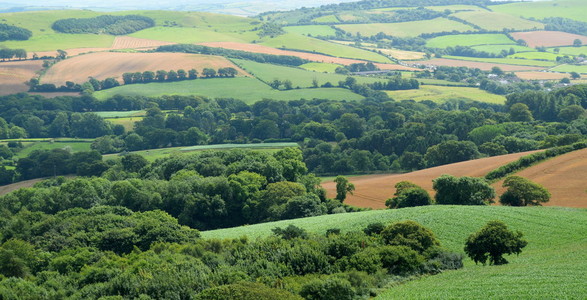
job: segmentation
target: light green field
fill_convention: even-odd
[[[587,287],[584,283],[584,273],[587,268],[587,236],[583,233],[587,225],[587,210],[581,209],[542,207],[528,207],[522,208],[495,206],[442,206],[441,205],[389,210],[378,210],[362,212],[330,215],[260,224],[202,232],[203,238],[236,238],[247,236],[251,239],[270,235],[275,227],[285,227],[292,224],[318,234],[324,234],[329,228],[340,228],[343,232],[360,230],[370,223],[379,222],[386,224],[406,220],[413,220],[431,229],[440,240],[442,246],[452,251],[463,253],[464,242],[469,234],[477,231],[490,220],[500,220],[506,223],[510,229],[522,231],[528,244],[519,256],[505,256],[510,263],[502,266],[487,266],[475,265],[469,258],[465,258],[465,268],[413,280],[391,288],[381,294],[375,299],[582,299],[587,293]]]
[[[27,50],[29,52],[29,56],[32,56],[32,52],[41,51],[55,51],[59,49],[88,48],[107,48],[112,46],[115,37],[110,35],[80,34],[67,34],[55,33],[53,34],[37,35],[26,41],[8,41],[0,43],[0,47],[23,49]]]
[[[327,63],[309,63],[302,65],[299,67],[310,71],[321,72],[334,73],[336,69],[337,68],[341,66],[342,65]]]
[[[476,58],[472,57],[450,56],[443,56],[443,58],[471,61],[484,62],[501,64],[520,65],[525,66],[548,67],[554,67],[556,64],[556,62],[550,61],[541,61],[524,59],[506,58]]]
[[[587,55],[587,46],[584,46],[580,47],[559,47],[560,51],[559,53],[565,55],[570,55],[577,56],[582,54]],[[549,48],[548,50],[552,52],[553,52],[555,48]]]
[[[470,5],[447,5],[443,6],[427,6],[426,8],[431,10],[440,11],[442,12],[448,9],[454,12],[455,11],[485,11],[487,10],[483,8],[478,6]]]
[[[525,30],[535,29],[537,30],[544,29],[544,24],[538,22],[527,20],[507,14],[484,11],[473,11],[469,12],[461,12],[451,15],[453,16],[466,21],[487,30],[495,30],[499,31],[504,29]]]
[[[214,42],[236,42],[247,43],[259,37],[253,32],[236,33],[232,32],[218,32],[213,30],[202,28],[161,27],[153,27],[133,33],[128,36],[139,38],[149,39],[179,43],[191,43]]]
[[[316,36],[333,36],[337,33],[334,29],[329,26],[325,25],[306,25],[304,26],[292,26],[284,27],[284,30],[289,33],[293,33],[298,34]]]
[[[428,78],[415,78],[421,83],[427,85],[451,86],[461,86],[464,84],[461,82],[455,82],[444,80]],[[403,73],[402,77],[406,78],[410,78],[414,76],[408,75],[405,74],[407,73]],[[407,72],[410,73],[412,72]]]
[[[339,81],[344,81],[348,76],[344,75],[319,72],[314,72],[301,69],[268,64],[261,63],[245,60],[233,59],[234,62],[240,67],[265,82],[269,82],[275,79],[283,80],[287,79],[293,82],[293,87],[312,87],[313,78],[317,80],[319,85],[329,82],[336,86]],[[358,76],[354,76],[358,83],[371,83],[383,81],[387,81],[386,79]]]
[[[387,92],[389,96],[397,101],[402,100],[413,100],[417,101],[430,100],[439,103],[454,99],[492,103],[503,104],[506,100],[504,96],[492,94],[477,88],[469,87],[452,87],[428,85],[421,85],[420,89],[414,90],[390,91]]]
[[[100,111],[94,112],[94,113],[103,118],[119,118],[132,117],[143,116],[147,113],[146,112],[142,110],[137,110],[133,111]]]
[[[585,11],[587,11],[587,2],[583,0],[558,0],[554,1],[541,1],[496,5],[489,7],[496,12],[507,13],[516,16],[527,18],[533,17],[537,19],[541,19],[551,17],[561,17],[568,18],[580,21],[585,21]]]
[[[241,77],[224,79],[222,78],[193,80],[165,83],[157,83],[125,85],[118,87],[93,93],[97,99],[106,99],[117,94],[133,96],[150,96],[154,97],[166,95],[197,95],[215,98],[233,98],[242,100],[248,103],[253,103],[263,99],[286,100],[311,99],[317,98],[321,99],[344,100],[361,100],[364,98],[346,89],[336,88],[296,89],[285,91],[274,90],[267,85],[255,78]]]
[[[320,23],[339,23],[339,22],[338,18],[334,15],[325,15],[327,16],[323,16],[313,19],[312,21]]]
[[[512,46],[516,43],[503,34],[459,34],[457,35],[449,35],[436,37],[431,39],[427,41],[426,46],[432,48],[442,48],[458,46],[492,45],[496,44],[503,45],[511,44]]]
[[[533,52],[537,51],[533,48],[528,47],[524,46],[514,45],[483,45],[479,46],[476,46],[470,47],[478,51],[482,51],[490,53],[499,54],[504,50],[509,52],[509,51],[512,47],[516,53],[523,52]]]
[[[559,55],[547,52],[526,52],[522,53],[517,53],[513,55],[508,56],[508,58],[519,58],[535,60],[545,60],[556,61],[557,57],[562,57],[565,55]]]
[[[134,128],[134,124],[139,121],[140,121],[145,117],[124,117],[120,118],[105,118],[105,120],[110,122],[114,125],[122,125],[125,129],[126,132],[132,131]]]
[[[449,31],[469,31],[467,30],[475,31],[475,29],[470,26],[454,21],[443,18],[436,18],[438,19],[419,21],[396,23],[383,23],[363,24],[341,25],[335,25],[339,28],[354,35],[358,32],[364,36],[373,36],[380,32],[382,32],[388,35],[402,37],[413,37],[418,36],[423,33],[431,33]]]
[[[1,16],[2,22],[11,25],[22,27],[31,30],[34,37],[41,35],[50,35],[55,33],[55,31],[51,29],[52,24],[57,20],[69,18],[89,18],[98,16],[104,14],[87,10],[48,10],[46,11],[35,11],[11,13],[2,13]]]
[[[294,49],[325,54],[337,57],[351,58],[371,61],[375,62],[388,63],[392,62],[388,58],[373,52],[339,44],[325,41],[301,35],[300,34],[288,33],[265,41],[261,43],[263,45],[276,48],[281,48]]]
[[[575,72],[583,74],[587,74],[587,66],[585,65],[578,66],[574,65],[561,65],[551,69],[551,71],[562,72]]]
[[[90,147],[92,140],[88,140],[86,139],[82,140],[68,139],[54,139],[54,142],[52,142],[48,139],[40,139],[37,141],[31,141],[30,139],[26,139],[26,142],[22,142],[24,147],[24,148],[14,155],[18,158],[23,158],[27,156],[32,152],[36,150],[67,149],[73,151],[71,152],[87,151],[91,150]]]

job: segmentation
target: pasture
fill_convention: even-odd
[[[503,34],[458,34],[456,35],[449,35],[436,37],[431,39],[427,41],[426,46],[433,48],[442,48],[460,46],[492,45],[498,44],[501,45],[512,45],[508,47],[513,47],[516,43]]]
[[[477,101],[481,102],[502,104],[506,101],[504,96],[492,94],[477,88],[469,87],[457,87],[428,85],[421,85],[420,89],[414,90],[387,91],[388,95],[392,98],[398,101],[401,100],[413,100],[417,101],[430,100],[439,103],[454,99],[472,101]]]
[[[517,40],[524,40],[529,47],[536,47],[541,46],[548,47],[565,46],[569,46],[573,45],[574,40],[577,39],[581,40],[583,44],[587,44],[587,37],[579,35],[564,32],[554,31],[531,31],[529,32],[515,32],[510,34]]]
[[[470,47],[478,51],[482,51],[495,54],[500,54],[504,50],[509,52],[511,48],[512,50],[513,48],[516,53],[527,52],[532,52],[537,51],[533,48],[517,45],[510,44],[506,45],[482,45]]]
[[[35,35],[26,41],[10,41],[0,42],[0,47],[24,49],[32,56],[32,52],[53,51],[60,49],[87,48],[110,48],[115,40],[114,36],[108,35],[84,34],[74,34],[52,33],[54,34]]]
[[[511,55],[508,56],[508,58],[517,58],[533,60],[543,60],[556,61],[558,56],[559,57],[563,57],[565,55],[558,55],[553,53],[547,52],[525,52],[521,53],[518,53]]]
[[[153,27],[139,31],[129,35],[129,36],[138,38],[156,40],[177,43],[192,43],[215,42],[236,42],[247,43],[259,37],[255,33],[250,31],[238,32],[222,32],[207,28],[162,27]]]
[[[451,15],[453,16],[478,26],[485,30],[494,31],[500,31],[504,29],[523,30],[537,30],[544,29],[544,24],[534,21],[523,19],[519,17],[508,14],[485,11],[469,11],[465,12],[459,12]]]
[[[333,36],[337,33],[334,29],[329,26],[325,25],[307,25],[305,26],[290,26],[284,27],[284,30],[289,33],[293,33],[302,35],[313,36]]]
[[[21,141],[24,147],[24,148],[15,154],[15,157],[19,158],[23,158],[27,156],[32,152],[36,150],[66,149],[72,151],[72,152],[87,151],[91,150],[90,146],[93,141],[92,139],[84,139],[62,138],[58,138],[56,139],[29,139],[7,140],[0,140],[0,143],[4,144],[9,141]]]
[[[233,98],[242,100],[250,104],[263,99],[286,100],[312,99],[316,98],[321,99],[344,100],[361,100],[364,98],[346,89],[336,88],[296,89],[285,91],[281,91],[273,89],[256,78],[240,77],[238,78],[227,78],[201,79],[175,82],[163,83],[135,84],[122,86],[93,93],[99,99],[106,99],[118,94],[133,96],[152,96],[154,97],[166,95],[193,95],[204,96],[214,98]]]
[[[492,5],[491,9],[496,12],[506,13],[515,16],[519,16],[527,18],[533,17],[537,19],[541,19],[551,17],[559,17],[568,18],[580,21],[585,21],[585,12],[587,9],[587,2],[580,0],[560,0],[556,1],[538,1],[518,3],[512,3],[500,5]]]
[[[339,23],[339,22],[338,18],[334,15],[328,15],[324,16],[318,17],[312,20],[313,21],[319,23]]]
[[[119,118],[136,117],[145,116],[146,112],[143,110],[137,110],[133,111],[100,111],[94,112],[94,113],[103,118]]]
[[[446,58],[462,60],[479,62],[486,63],[501,64],[505,65],[522,66],[545,67],[551,67],[556,65],[556,62],[550,61],[542,61],[525,59],[507,58],[480,58],[457,56],[442,56]]]
[[[473,61],[474,58],[460,57],[453,57],[456,59],[440,58],[436,58],[428,61],[422,62],[422,64],[429,65],[442,66],[461,67],[478,68],[482,70],[490,71],[494,67],[496,66],[500,68],[504,71],[515,71],[540,70],[544,69],[539,67],[525,66],[513,65],[509,64],[486,62]],[[471,58],[471,61],[467,60]]]
[[[299,67],[309,71],[319,72],[334,73],[336,69],[337,68],[341,66],[339,64],[325,63],[307,63],[302,65]]]
[[[353,34],[359,33],[363,36],[370,36],[375,35],[380,32],[393,36],[406,37],[413,37],[418,36],[423,33],[431,33],[456,30],[457,31],[475,31],[475,29],[468,25],[443,18],[435,18],[437,19],[429,20],[408,22],[396,23],[381,23],[363,24],[341,25],[336,25],[336,27]]]
[[[560,72],[566,72],[570,73],[571,72],[575,72],[583,74],[587,74],[587,65],[572,65],[564,64],[566,65],[561,65],[551,69],[551,71]]]
[[[164,71],[183,69],[187,71],[193,68],[197,70],[201,75],[203,68],[211,68],[215,69],[226,67],[233,67],[239,72],[239,76],[245,76],[249,75],[224,57],[194,54],[176,53],[133,53],[111,52],[100,52],[76,56],[60,62],[48,69],[46,73],[42,78],[42,83],[52,83],[58,85],[62,85],[67,81],[71,81],[80,84],[87,81],[89,77],[93,77],[99,80],[103,80],[110,77],[117,78],[122,84],[122,74],[128,72],[138,72],[164,70]]]
[[[408,51],[396,49],[386,49],[376,48],[372,50],[379,51],[384,54],[392,57],[399,60],[419,60],[424,58],[426,53],[413,51]]]
[[[29,87],[24,83],[36,76],[36,73],[42,69],[43,60],[28,60],[24,61],[18,61],[0,62],[0,95],[5,95],[28,91]]]
[[[587,55],[587,46],[583,46],[581,47],[560,47],[559,49],[559,53],[565,55],[569,55],[578,56],[584,54],[582,55]],[[552,49],[547,49],[550,51],[554,51],[554,48],[550,48]]]

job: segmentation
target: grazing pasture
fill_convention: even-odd
[[[531,31],[529,32],[515,32],[510,34],[517,40],[524,40],[529,47],[537,47],[542,46],[546,47],[565,46],[571,46],[576,39],[581,40],[583,44],[587,44],[587,37],[580,35],[563,32],[555,31]]]
[[[552,61],[544,61],[523,59],[507,58],[479,58],[456,56],[442,56],[445,58],[461,60],[481,62],[500,64],[518,66],[524,66],[547,67],[551,67],[556,66],[557,63]]]
[[[136,32],[128,36],[138,38],[156,40],[177,43],[191,43],[214,42],[239,42],[246,43],[250,42],[258,37],[256,33],[251,31],[237,32],[229,32],[215,31],[212,29],[206,27],[202,28],[168,27],[154,27]]]
[[[52,83],[58,85],[64,84],[67,80],[80,84],[88,80],[88,77],[93,77],[99,80],[103,80],[110,77],[118,78],[122,83],[121,78],[123,73],[130,72],[138,72],[163,70],[167,71],[181,69],[188,70],[193,68],[197,70],[200,74],[204,68],[211,68],[216,69],[226,67],[232,67],[238,70],[240,77],[249,75],[224,57],[194,54],[176,53],[132,53],[110,52],[100,52],[77,56],[60,62],[51,67],[42,78],[42,83]]]
[[[57,49],[91,48],[110,48],[114,41],[114,36],[107,35],[85,34],[75,34],[53,33],[55,34],[35,35],[26,41],[8,41],[0,43],[0,47],[3,47],[17,49],[26,49],[29,53],[47,51],[54,51]]]
[[[413,100],[418,101],[429,100],[440,103],[453,99],[473,101],[502,104],[506,101],[504,96],[492,94],[477,88],[469,87],[457,87],[445,86],[425,85],[421,85],[420,89],[414,90],[387,91],[389,96],[396,100]]]
[[[558,0],[556,1],[528,1],[521,3],[512,3],[500,5],[495,5],[491,6],[491,9],[496,12],[506,13],[515,16],[519,16],[527,18],[533,17],[537,19],[541,19],[551,17],[561,17],[568,18],[580,21],[585,21],[585,11],[587,11],[587,3],[583,0]]]
[[[469,11],[467,12],[461,12],[453,14],[453,16],[478,26],[486,30],[495,31],[500,31],[504,29],[523,30],[537,30],[544,29],[544,24],[534,21],[523,19],[519,17],[503,13],[499,13],[486,11]]]
[[[545,52],[524,52],[522,53],[518,53],[511,55],[508,56],[508,58],[519,58],[533,60],[543,60],[556,61],[558,56],[559,57],[563,57],[565,55],[558,55],[553,53]]]
[[[342,65],[337,64],[325,63],[308,63],[304,64],[299,67],[310,71],[321,72],[334,73],[336,69],[337,68],[341,66]]]
[[[561,72],[575,72],[583,74],[587,74],[587,65],[561,65],[551,69],[552,71]]]
[[[335,15],[327,15],[325,16],[318,17],[312,20],[313,21],[319,23],[341,23]]]
[[[337,33],[334,29],[329,26],[325,25],[307,25],[303,26],[288,26],[283,28],[286,32],[304,35],[319,36],[333,36]]]
[[[5,95],[28,91],[29,87],[24,83],[36,76],[36,72],[41,71],[43,62],[40,60],[27,60],[25,61],[18,61],[0,62],[0,95]]]
[[[526,52],[532,52],[537,51],[533,48],[523,46],[510,44],[505,44],[507,45],[484,45],[474,46],[470,47],[478,51],[482,51],[491,53],[496,54],[501,54],[503,50],[507,51],[509,53],[510,49],[515,49],[513,50],[517,53]]]
[[[495,63],[490,62],[470,61],[465,59],[472,59],[474,58],[460,57],[454,57],[458,59],[438,58],[427,61],[421,63],[427,65],[443,66],[462,67],[477,68],[488,71],[496,66],[500,68],[505,71],[510,71],[541,70],[544,68],[530,66],[526,66],[512,65],[495,62]],[[528,60],[519,60],[523,62]]]
[[[582,55],[587,55],[587,46],[583,46],[581,47],[559,47],[559,54],[566,55],[571,55],[575,56]],[[552,48],[550,49],[547,50],[554,52],[554,48]]]
[[[448,35],[436,37],[431,39],[427,41],[426,46],[433,48],[442,48],[460,46],[492,45],[496,44],[503,45],[511,45],[510,48],[516,43],[503,34],[458,34],[456,35]]]
[[[435,18],[437,19],[419,21],[396,23],[382,23],[362,24],[340,25],[336,25],[336,27],[353,34],[359,33],[364,36],[370,36],[375,35],[380,32],[393,36],[406,37],[414,37],[424,33],[431,33],[456,30],[457,31],[476,31],[473,27],[454,21],[443,18]]]

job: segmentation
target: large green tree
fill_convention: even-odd
[[[529,205],[538,206],[550,200],[551,194],[544,187],[525,178],[518,176],[508,176],[502,186],[508,189],[500,196],[500,203],[504,205],[519,206],[527,206]]]
[[[527,245],[527,241],[522,239],[523,235],[520,231],[513,232],[507,228],[506,224],[500,221],[490,221],[479,231],[470,235],[467,239],[464,250],[467,255],[477,263],[481,262],[484,266],[489,258],[489,265],[497,265],[506,264],[509,262],[502,256],[505,254],[520,254],[523,248]]]
[[[450,175],[443,175],[433,180],[433,187],[436,192],[435,199],[437,204],[477,205],[483,205],[491,203],[496,196],[495,191],[486,180],[479,178],[463,176],[464,177],[457,177]]]

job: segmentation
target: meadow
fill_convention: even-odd
[[[324,16],[318,17],[312,20],[313,21],[319,23],[339,23],[339,22],[338,18],[334,15],[328,15]]]
[[[469,11],[465,12],[454,13],[453,16],[478,26],[486,30],[495,31],[500,31],[504,29],[523,30],[537,30],[544,29],[544,24],[534,21],[523,19],[519,17],[508,14],[484,11]]]
[[[585,21],[585,12],[587,9],[587,2],[580,0],[559,0],[557,1],[539,1],[519,3],[513,3],[491,6],[491,9],[496,12],[506,13],[515,16],[520,16],[526,18],[533,17],[537,19],[541,19],[551,17],[561,17],[568,18],[580,21]]]
[[[455,87],[445,86],[425,85],[421,85],[420,89],[414,90],[392,91],[387,92],[390,97],[396,100],[413,100],[418,101],[427,100],[431,100],[437,103],[441,103],[453,99],[502,104],[506,101],[504,96],[492,94],[477,88],[469,87]]]
[[[175,82],[163,83],[135,84],[122,86],[93,93],[99,99],[106,99],[117,94],[133,96],[153,96],[153,97],[165,95],[196,95],[214,98],[233,98],[242,100],[250,104],[263,99],[286,100],[311,99],[315,98],[322,99],[345,100],[361,100],[364,98],[346,89],[336,88],[296,89],[285,91],[281,91],[273,89],[256,78],[241,77],[239,78],[227,78],[201,79]]]
[[[580,47],[559,47],[559,53],[565,55],[570,55],[577,56],[583,54],[583,55],[587,55],[587,46],[584,46]],[[554,51],[555,48],[550,48],[549,51]]]
[[[304,35],[319,36],[333,36],[337,33],[334,29],[329,26],[325,25],[308,25],[304,26],[288,26],[283,28],[286,32]]]
[[[525,59],[507,58],[480,58],[457,56],[443,56],[443,58],[471,61],[490,63],[501,64],[513,65],[522,66],[545,67],[552,67],[556,66],[556,62],[550,61],[542,61]]]
[[[71,152],[87,151],[91,150],[90,146],[93,141],[92,139],[81,139],[63,138],[58,139],[29,139],[7,140],[0,140],[0,144],[4,144],[9,141],[19,141],[23,143],[24,148],[15,154],[15,157],[19,158],[23,158],[27,156],[32,152],[36,150],[67,149],[73,151]]]
[[[341,66],[341,65],[329,63],[307,63],[300,66],[299,67],[309,71],[319,72],[334,73],[336,69],[337,68]]]
[[[513,47],[516,43],[503,34],[458,34],[456,35],[449,35],[436,37],[431,39],[427,41],[426,46],[433,48],[442,48],[459,46],[493,45],[512,45],[508,47]]]
[[[435,18],[437,19],[429,20],[408,22],[396,23],[381,23],[363,24],[341,25],[336,25],[336,27],[353,34],[359,33],[364,36],[370,36],[375,35],[380,32],[393,36],[406,37],[413,37],[418,36],[423,33],[431,33],[456,30],[457,31],[476,31],[471,26],[443,18]]]
[[[154,27],[139,31],[129,35],[129,36],[138,38],[158,40],[162,41],[178,43],[191,43],[214,42],[238,42],[247,43],[259,37],[253,32],[248,31],[242,32],[220,32],[205,28],[165,27]]]
[[[34,52],[53,51],[57,49],[89,48],[107,48],[111,47],[114,41],[115,37],[110,35],[82,34],[72,34],[54,33],[52,34],[36,35],[25,41],[12,41],[0,42],[0,47],[24,49],[28,52],[30,57]]]
[[[484,45],[474,46],[470,47],[478,51],[482,51],[491,53],[496,54],[500,54],[504,50],[509,52],[511,48],[512,50],[513,48],[516,53],[527,52],[533,52],[537,51],[533,48],[528,47],[524,46],[509,44],[505,45]]]
[[[572,65],[564,64],[566,65],[561,65],[551,69],[551,71],[562,72],[575,72],[583,74],[587,74],[587,66],[585,65],[579,65],[581,66],[576,65]]]
[[[562,57],[565,55],[558,55],[553,53],[545,52],[524,52],[522,53],[518,53],[511,55],[508,56],[508,58],[519,58],[533,60],[543,60],[556,61],[557,57]]]

